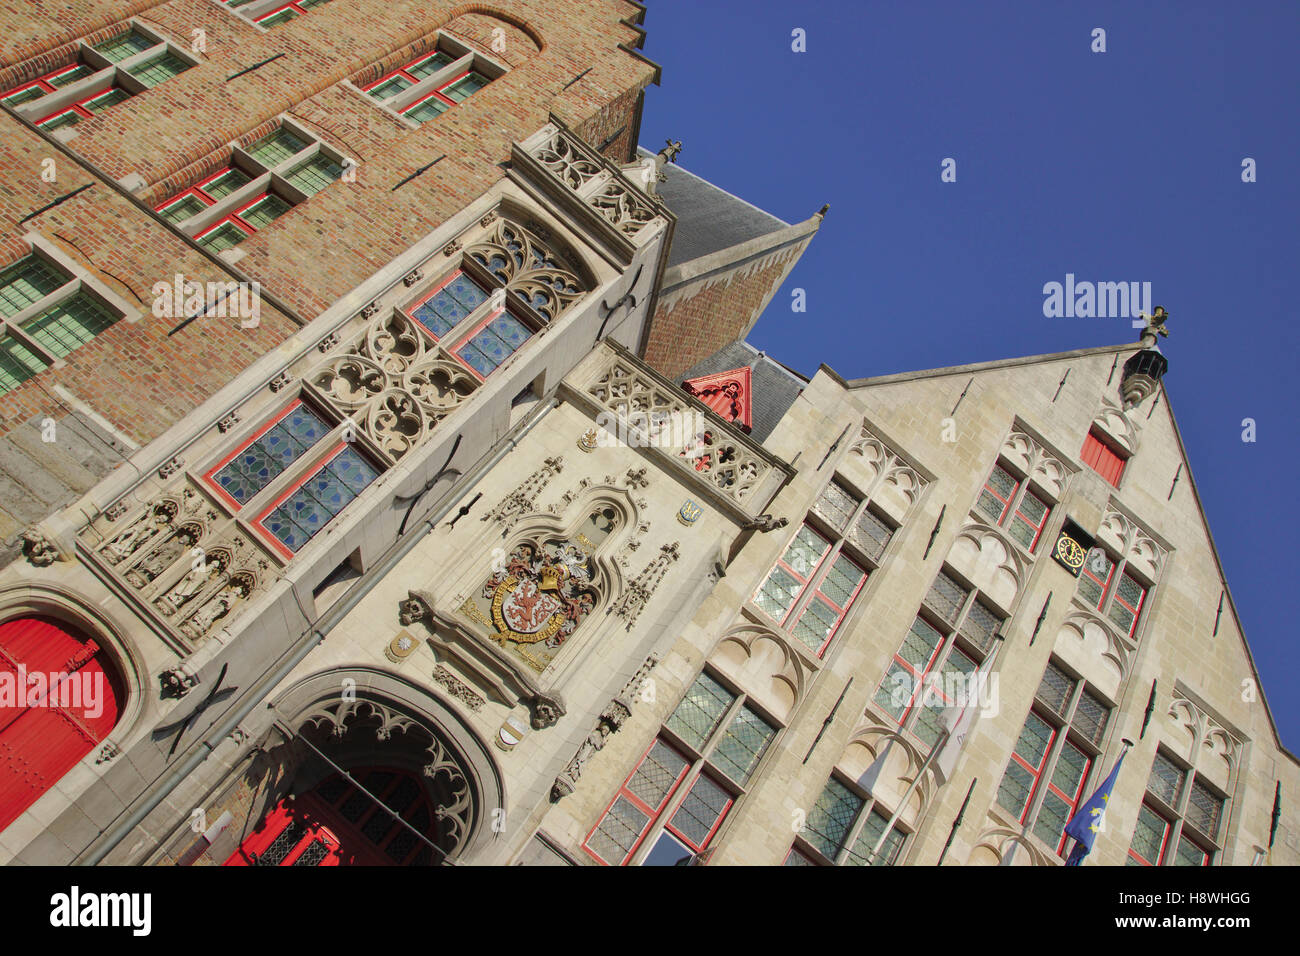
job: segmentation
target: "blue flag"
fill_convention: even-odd
[[[1087,802],[1082,805],[1066,825],[1064,833],[1074,838],[1076,842],[1066,862],[1066,866],[1079,866],[1092,848],[1099,830],[1124,757],[1127,752],[1126,747],[1117,760],[1110,774]]]

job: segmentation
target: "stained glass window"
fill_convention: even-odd
[[[238,504],[244,504],[265,487],[325,435],[330,429],[321,418],[300,402],[270,428],[243,448],[231,459],[212,474],[211,481]]]
[[[260,520],[260,524],[280,541],[288,551],[295,553],[330,522],[378,476],[378,471],[351,447],[342,450],[308,478],[306,482]]]
[[[463,272],[457,271],[451,279],[426,300],[410,311],[411,316],[422,325],[437,339],[445,335],[489,298],[489,292]]]
[[[456,350],[456,354],[472,369],[485,378],[507,360],[533,333],[509,312],[500,312]]]

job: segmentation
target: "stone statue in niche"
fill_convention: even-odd
[[[238,577],[227,584],[208,601],[181,627],[182,631],[192,638],[199,639],[206,635],[219,620],[227,615],[234,605],[249,595],[251,588],[248,581]]]
[[[147,557],[125,575],[128,582],[137,588],[142,588],[162,574],[182,557],[184,553],[198,541],[200,534],[199,530],[193,526],[188,525],[179,529],[152,554]]]
[[[103,552],[111,563],[120,564],[134,554],[173,521],[177,511],[176,506],[169,501],[148,509],[106,545]]]
[[[193,568],[157,602],[164,614],[172,614],[179,610],[203,590],[223,569],[223,562],[214,557],[209,557],[201,564]]]

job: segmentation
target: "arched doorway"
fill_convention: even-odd
[[[112,660],[99,643],[52,617],[28,616],[0,623],[0,831],[7,827],[93,749],[107,737],[116,724],[125,700],[124,684]]]
[[[343,774],[333,773],[306,794],[281,800],[224,865],[234,866],[432,865],[442,857],[435,847],[445,842],[435,825],[438,816],[425,787],[414,774],[396,767],[368,767]]]

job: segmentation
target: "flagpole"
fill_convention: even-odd
[[[972,779],[962,806],[953,822],[946,842],[936,866],[941,866],[954,840],[956,834],[962,822],[978,778],[978,777]]]
[[[950,721],[945,720],[945,727],[920,769],[896,806],[871,852],[867,859],[867,865],[872,865],[890,832],[900,816],[904,807],[919,785],[929,767],[951,737],[953,728]],[[980,677],[991,672],[993,663],[1005,640],[1005,636],[999,632],[994,635],[995,642],[986,658],[977,668],[974,675],[975,693],[977,696],[982,688]],[[974,707],[978,701],[970,701],[967,706]]]
[[[867,865],[874,865],[874,861],[890,832],[900,816],[902,809],[907,803],[921,782],[934,759],[947,741],[951,733],[951,728],[945,728],[930,751],[920,769],[897,804],[895,809],[888,820],[880,836],[867,859]]]
[[[1067,860],[1067,866],[1074,866],[1081,865],[1085,856],[1091,851],[1092,843],[1085,843],[1069,829],[1078,815],[1082,812],[1082,807],[1073,813],[1066,826],[1066,835],[1071,836],[1074,842]],[[1128,738],[1121,738],[1123,748],[1117,758],[1111,773],[1116,774],[1129,749],[1134,746],[1134,742]],[[1115,782],[1108,779],[1102,782],[1102,788]],[[1076,852],[1082,848],[1082,855],[1077,857],[1077,862],[1073,862],[1076,858]],[[1094,793],[1092,800],[1096,799],[1097,793]],[[1106,811],[1102,810],[1102,821]],[[1105,800],[1109,795],[1109,790],[1107,790]]]

